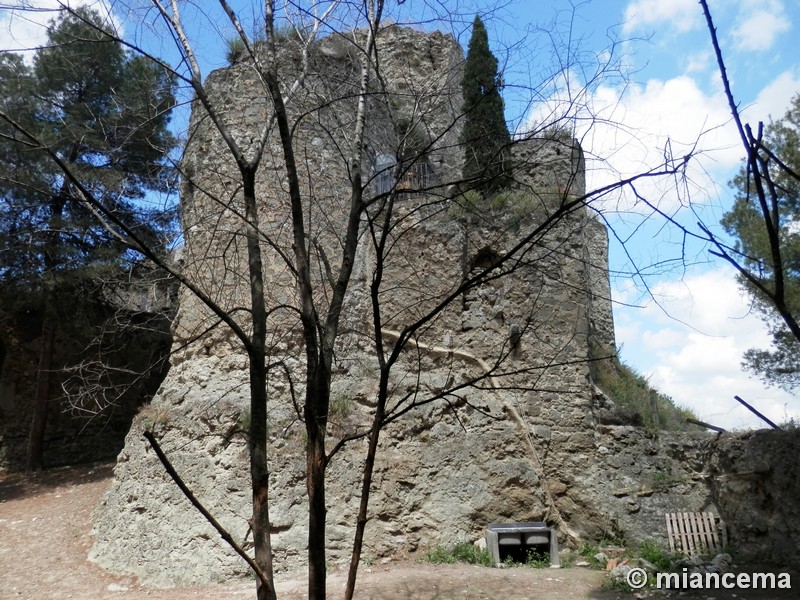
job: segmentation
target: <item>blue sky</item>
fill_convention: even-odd
[[[482,2],[427,3],[409,0],[400,9],[420,18],[458,8],[459,16],[449,25],[466,46],[473,13],[483,13],[494,49],[505,69],[507,116],[517,128],[542,115],[545,108],[564,99],[565,77],[552,77],[549,86],[536,85],[553,72],[553,62],[569,63],[570,87],[579,90],[593,61],[608,59],[611,44],[627,76],[608,75],[591,86],[581,98],[600,119],[588,126],[583,120],[576,130],[589,157],[587,178],[590,189],[657,164],[667,146],[679,157],[694,145],[703,152],[678,195],[673,184],[645,185],[639,191],[691,227],[699,217],[714,228],[731,201],[726,184],[736,171],[743,153],[731,122],[702,13],[697,0],[599,0],[569,3],[563,0],[514,0],[492,11]],[[765,329],[736,284],[732,271],[712,258],[702,246],[686,244],[678,231],[649,216],[626,196],[603,203],[610,226],[627,244],[613,243],[611,249],[617,342],[622,348],[622,359],[650,378],[652,384],[698,414],[701,419],[727,428],[761,426],[760,422],[732,399],[735,394],[747,399],[776,422],[800,416],[800,400],[740,371],[741,354],[748,348],[769,345]],[[792,96],[800,91],[800,57],[797,47],[800,8],[794,0],[710,0],[735,95],[746,119],[754,123],[783,115]],[[36,46],[47,18],[45,12],[9,21],[10,12],[0,12],[0,45],[9,48]],[[206,70],[225,64],[219,40],[231,35],[229,30],[207,31]],[[55,0],[33,0],[40,7],[53,5]],[[644,279],[629,276],[633,270],[644,270]],[[564,52],[564,42],[571,41],[572,54]],[[554,38],[561,51],[552,52]],[[137,26],[125,21],[126,30]]]
[[[670,186],[642,187],[646,194],[691,227],[699,217],[714,227],[732,200],[727,184],[737,170],[743,153],[731,120],[702,12],[697,0],[606,0],[578,5],[572,35],[585,39],[592,50],[600,52],[609,35],[618,40],[631,74],[627,84],[612,80],[592,92],[596,106],[614,107],[603,114],[625,127],[600,124],[581,140],[590,154],[611,159],[589,164],[588,187],[611,181],[612,171],[631,173],[658,162],[668,139],[677,157],[696,142],[704,154],[690,172],[691,180],[679,197]],[[748,299],[740,293],[731,269],[710,257],[705,247],[685,243],[677,229],[665,227],[662,219],[651,218],[625,246],[633,261],[617,242],[611,245],[611,269],[621,273],[613,279],[617,343],[622,347],[621,358],[646,375],[657,388],[697,412],[701,419],[725,427],[759,427],[763,424],[732,399],[737,394],[777,422],[800,416],[800,400],[776,388],[769,388],[740,369],[741,354],[750,347],[768,347],[768,337],[758,316],[751,314]],[[754,124],[783,116],[791,98],[800,91],[800,56],[797,52],[797,28],[800,24],[800,5],[778,0],[711,0],[710,5],[735,95],[746,119]],[[549,20],[548,14],[571,7],[567,2],[516,2],[504,9],[517,16],[500,30],[497,48],[511,40],[517,23]],[[621,204],[608,203],[608,221],[623,236],[641,224],[641,215],[622,200]],[[641,281],[622,274],[653,265],[645,289]],[[626,214],[614,214],[619,207],[630,209]]]

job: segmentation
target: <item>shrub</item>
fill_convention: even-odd
[[[660,571],[669,571],[673,566],[673,556],[669,554],[660,546],[656,543],[651,541],[642,541],[639,546],[639,556],[654,565]]]
[[[452,218],[462,220],[467,218],[472,215],[480,214],[480,207],[483,201],[483,196],[478,192],[474,190],[469,190],[452,199],[452,202],[448,208],[448,213]]]
[[[525,565],[534,568],[549,568],[551,563],[549,553],[534,549],[530,549],[527,554]]]
[[[449,547],[438,546],[428,551],[425,558],[427,562],[435,564],[443,564],[466,563],[484,566],[493,566],[493,562],[488,550],[480,548],[468,542],[462,542]]]
[[[227,47],[226,52],[226,59],[229,64],[232,65],[236,62],[243,56],[246,49],[245,44],[239,36],[227,39],[225,43]]]
[[[336,394],[331,398],[329,408],[329,419],[342,420],[346,419],[352,413],[353,405],[353,401],[348,394],[341,392]]]

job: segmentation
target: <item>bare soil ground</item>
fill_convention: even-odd
[[[199,598],[230,600],[254,597],[254,581],[234,581],[224,584],[184,588],[156,589],[141,585],[135,577],[110,574],[86,559],[92,540],[90,532],[92,511],[110,485],[112,474],[112,465],[96,465],[49,470],[36,475],[0,474],[0,599],[140,600],[145,599],[181,600]],[[552,600],[608,600],[632,598],[637,596],[602,588],[604,573],[582,569],[532,569],[528,568],[494,569],[465,565],[437,565],[409,562],[392,562],[385,565],[361,568],[356,595],[359,599],[399,600],[403,599],[428,600],[528,599],[541,598]],[[735,591],[679,595],[688,598],[743,599],[797,598],[796,590],[751,594]],[[303,577],[278,576],[278,598],[292,600],[305,598]],[[336,572],[329,575],[329,597],[338,598],[344,586],[344,574]]]

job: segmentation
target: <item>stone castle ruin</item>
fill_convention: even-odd
[[[792,503],[780,504],[797,487],[796,436],[776,439],[778,432],[745,437],[654,433],[635,427],[600,423],[607,401],[593,384],[589,358],[615,352],[605,227],[583,209],[570,214],[536,240],[513,273],[473,289],[433,319],[405,351],[391,383],[396,406],[455,387],[503,359],[499,375],[437,402],[424,403],[391,423],[383,433],[374,482],[365,552],[370,559],[426,551],[435,545],[477,540],[491,522],[545,520],[557,527],[563,544],[622,535],[631,541],[658,536],[667,510],[714,510],[739,527],[730,539],[763,556],[797,561],[798,514]],[[521,142],[514,151],[516,201],[472,215],[444,183],[458,178],[462,153],[458,143],[462,50],[452,37],[391,26],[381,31],[382,71],[388,93],[370,99],[365,152],[370,156],[373,194],[387,190],[386,169],[402,164],[410,147],[416,157],[398,185],[398,205],[382,296],[385,340],[429,310],[473,269],[481,269],[516,242],[518,229],[543,221],[563,196],[584,194],[583,160],[576,142],[557,137]],[[134,422],[118,461],[113,485],[96,514],[93,559],[111,570],[133,573],[155,584],[207,581],[244,573],[246,568],[174,486],[141,435],[152,427],[175,467],[205,505],[238,540],[247,540],[251,500],[246,441],[242,433],[249,419],[246,357],[231,335],[189,291],[183,289],[175,322],[172,366],[156,397]],[[341,152],[352,130],[358,69],[347,38],[325,38],[315,47],[303,87],[289,106],[298,123],[294,142],[302,161],[310,238],[318,255],[320,286],[325,285],[324,257],[334,257],[349,195],[349,176]],[[213,125],[194,110],[184,166],[188,178],[181,197],[186,244],[182,257],[184,272],[230,312],[247,304],[246,251],[241,237],[236,172]],[[307,533],[304,435],[292,398],[302,396],[303,355],[296,312],[277,309],[270,314],[270,360],[281,363],[269,380],[271,504],[276,569],[294,569],[304,564]],[[375,350],[370,337],[370,283],[377,259],[365,233],[358,250],[338,344],[329,419],[329,446],[369,424],[377,386]],[[290,307],[296,302],[292,275],[278,251],[293,244],[281,168],[279,139],[273,138],[257,182],[263,229],[276,243],[263,252],[270,307]],[[348,443],[328,467],[328,550],[331,567],[349,559],[366,441]],[[239,140],[245,142],[269,120],[269,106],[245,61],[210,74],[206,85],[212,97],[227,107],[225,117]],[[288,47],[282,54],[281,69],[299,69],[300,56]],[[785,471],[771,466],[785,458]]]

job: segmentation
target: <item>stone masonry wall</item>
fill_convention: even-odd
[[[149,309],[138,306],[134,308],[121,305],[123,296],[130,301],[134,296],[132,290],[119,285],[110,306],[100,303],[84,305],[85,314],[79,319],[72,313],[63,309],[60,316],[66,324],[72,319],[73,329],[56,333],[43,450],[43,463],[46,468],[115,458],[122,449],[125,437],[138,408],[153,395],[166,374],[164,359],[170,345],[168,316],[142,311]],[[41,341],[41,314],[29,308],[12,312],[3,306],[0,315],[0,346],[7,350],[0,364],[0,471],[25,470],[38,375]],[[107,386],[108,395],[103,397],[102,390],[83,398],[84,405],[66,396],[63,385],[73,375],[67,368],[97,358],[97,346],[89,346],[104,330],[109,340],[116,329],[105,321],[113,317],[121,321],[137,318],[136,326],[116,335],[103,357],[106,363],[121,370],[123,375],[112,374],[98,382]],[[157,309],[169,314],[169,292],[159,289],[159,297],[165,298]],[[143,374],[134,379],[127,371]],[[83,329],[76,332],[74,325],[77,321]],[[120,348],[133,347],[122,355]],[[110,397],[114,402],[103,402]]]

